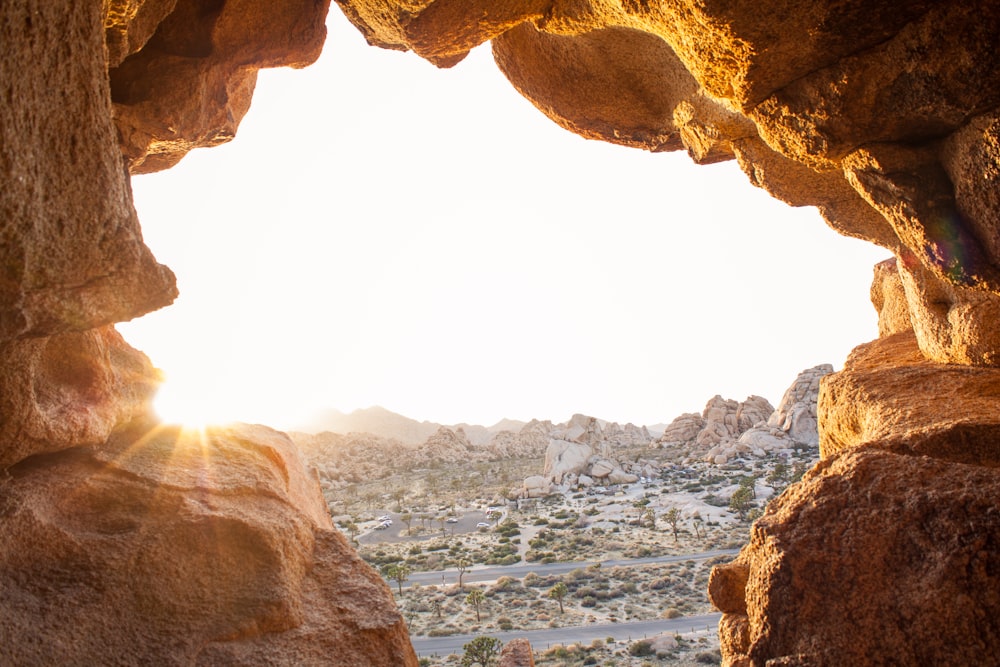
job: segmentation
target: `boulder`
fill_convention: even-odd
[[[0,663],[24,665],[93,664],[233,665],[242,664],[317,664],[336,654],[341,665],[417,665],[404,623],[385,581],[360,559],[333,524],[318,488],[287,436],[260,426],[236,426],[199,433],[138,421],[98,446],[85,446],[16,464],[3,484],[6,513],[0,525],[0,578],[5,595],[0,611],[0,634],[11,639],[0,643]]]
[[[589,471],[590,476],[597,479],[603,479],[607,477],[618,468],[618,463],[609,459],[597,458],[591,461]]]
[[[546,450],[543,476],[556,484],[561,484],[565,475],[569,473],[579,474],[586,471],[588,462],[593,453],[592,448],[587,444],[553,439]]]
[[[991,466],[1000,466],[1000,391],[1000,369],[935,364],[921,354],[914,332],[909,330],[854,348],[842,371],[825,377],[819,396],[820,450],[822,457],[829,457],[843,450],[878,441],[895,449],[960,462]]]
[[[537,498],[547,496],[551,491],[551,483],[547,477],[539,475],[525,477],[522,486],[522,497],[527,498]]]
[[[725,613],[720,629],[727,665],[749,658],[749,664],[841,665],[850,664],[964,665],[982,663],[985,656],[1000,655],[1000,636],[993,621],[1000,613],[1000,590],[995,584],[995,573],[1000,570],[1000,513],[995,511],[995,499],[1000,491],[1000,470],[921,456],[903,455],[872,446],[836,452],[770,504],[753,527],[750,542],[731,565],[716,567],[708,590],[714,604]]]
[[[614,468],[607,476],[608,482],[612,484],[630,484],[638,481],[638,477],[633,474],[625,472],[619,468]]]
[[[666,428],[658,441],[658,445],[663,447],[691,446],[705,425],[705,420],[700,413],[685,413],[675,418]]]

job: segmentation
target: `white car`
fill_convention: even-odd
[[[375,527],[375,530],[384,530],[388,528],[390,524],[389,525],[386,521],[381,523]]]
[[[453,517],[450,517],[446,519],[446,523],[458,523],[459,520],[457,518]]]
[[[384,515],[377,518],[377,520],[381,522],[386,521],[391,521],[391,519],[389,515]]]
[[[487,528],[491,527],[491,524],[486,522],[478,522],[476,527],[479,528]]]

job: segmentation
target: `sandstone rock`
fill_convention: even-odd
[[[498,667],[535,667],[531,645],[527,639],[521,638],[510,640],[503,648],[499,658]]]
[[[797,442],[814,446],[818,444],[817,418],[816,411],[821,379],[834,371],[831,364],[822,364],[801,372],[784,394],[778,406],[767,420],[767,425],[781,429]]]
[[[231,140],[249,106],[259,68],[284,66],[303,67],[318,58],[326,34],[325,21],[328,3],[297,4],[288,2],[257,3],[252,5],[223,3],[209,10],[190,0],[181,0],[175,3],[159,2],[155,5],[174,5],[139,50],[114,63],[109,72],[116,128],[132,173],[145,173],[171,167],[193,148],[216,145]],[[122,39],[115,37],[115,59],[121,58]],[[112,23],[108,34],[115,35],[122,30]]]
[[[619,468],[614,468],[607,476],[608,482],[612,484],[631,484],[638,481],[638,477],[633,474],[625,472]]]
[[[11,2],[0,11],[0,41],[5,45],[0,60],[0,80],[5,88],[0,120],[4,159],[0,163],[0,305],[0,342],[20,337],[38,337],[69,331],[82,331],[129,319],[172,303],[177,293],[173,273],[157,263],[143,242],[112,121],[104,48],[104,32],[101,2],[61,3]]]
[[[662,447],[673,447],[681,445],[692,445],[705,425],[705,420],[700,413],[685,413],[675,418],[667,427],[657,443]]]
[[[525,498],[537,498],[547,496],[551,491],[551,484],[548,477],[540,475],[526,477],[523,482],[521,496]]]
[[[752,529],[751,540],[733,564],[712,575],[711,599],[728,613],[722,625],[733,629],[722,644],[729,660],[748,656],[753,665],[780,664],[772,661],[787,656],[795,665],[892,664],[964,665],[981,663],[983,656],[999,655],[1000,639],[993,620],[1000,611],[1000,592],[994,584],[994,574],[1000,567],[1000,515],[995,510],[995,497],[1000,491],[1000,476],[995,469],[961,464],[925,457],[894,454],[872,446],[844,451],[829,458],[771,504]],[[741,591],[748,605],[747,616],[739,613]],[[746,584],[737,573],[746,570]],[[746,633],[734,630],[746,624]]]
[[[878,314],[879,337],[885,337],[912,329],[909,306],[905,290],[897,268],[897,261],[894,257],[874,265],[874,276],[870,292],[870,298]]]
[[[986,366],[1000,366],[1000,330],[994,325],[1000,318],[1000,297],[981,290],[953,285],[904,254],[904,261],[898,262],[898,271],[910,311],[910,318],[921,352],[929,359],[943,363]]]
[[[590,462],[589,474],[592,478],[603,479],[609,476],[619,465],[613,460],[599,458]]]
[[[545,453],[545,460],[543,472],[544,477],[556,484],[561,484],[565,475],[572,473],[577,475],[586,471],[589,459],[593,454],[593,450],[588,444],[552,439]]]
[[[590,476],[582,474],[576,479],[580,485],[584,487],[591,487],[594,483],[594,479]]]
[[[79,333],[66,333],[48,337],[24,339],[0,343],[0,416],[0,470],[31,455],[82,446],[93,446],[104,442],[116,426],[148,412],[160,377],[145,355],[130,347],[112,326]]]
[[[1000,441],[1000,370],[936,364],[925,359],[920,353],[913,332],[907,332],[880,339],[858,347],[850,355],[843,370],[824,378],[819,395],[820,452],[825,459],[842,450],[874,442],[891,443],[900,450],[966,463],[1000,466],[1000,451],[995,444]]]
[[[137,423],[116,433],[108,443],[33,458],[11,468],[4,485],[5,511],[0,526],[0,577],[5,594],[0,610],[0,627],[7,640],[0,645],[0,662],[23,665],[80,664],[315,664],[336,654],[339,665],[417,665],[401,616],[384,581],[355,554],[331,523],[325,503],[287,436],[262,427],[237,426],[199,434],[147,423]]]

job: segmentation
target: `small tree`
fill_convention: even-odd
[[[396,511],[399,512],[402,510],[402,501],[405,499],[406,493],[405,489],[401,488],[396,488],[392,493],[392,497],[396,504]]]
[[[752,492],[750,488],[741,485],[731,496],[729,504],[729,509],[738,513],[741,520],[746,520],[747,511],[752,507]]]
[[[656,527],[656,516],[654,508],[647,508],[644,513],[644,517],[647,523],[650,528],[655,529]]]
[[[676,507],[671,507],[667,512],[663,514],[663,518],[671,527],[675,543],[678,541],[678,528],[681,518],[681,511]]]
[[[472,667],[477,664],[483,667],[492,667],[495,663],[495,658],[499,654],[502,647],[502,642],[497,638],[485,636],[479,636],[463,646],[464,654],[461,663],[462,667]]]
[[[343,527],[348,533],[352,541],[355,541],[357,536],[360,531],[359,526],[355,522],[351,521],[346,523]]]
[[[486,598],[481,589],[472,589],[465,599],[466,603],[471,605],[475,608],[477,623],[481,621],[480,612],[480,607]]]
[[[695,531],[697,537],[702,538],[705,536],[700,533],[700,528],[704,522],[704,521],[699,512],[696,511],[692,516],[692,525]]]
[[[568,589],[564,582],[559,582],[550,588],[548,592],[548,597],[557,600],[560,610],[560,614],[564,613],[563,599],[568,594]]]
[[[776,464],[767,477],[766,480],[773,488],[784,485],[787,481],[790,473],[788,466],[782,462]]]
[[[393,563],[386,566],[384,570],[385,576],[389,579],[396,581],[400,597],[402,594],[402,583],[407,580],[411,570],[409,566],[404,563]]]
[[[411,525],[413,520],[413,516],[410,512],[406,512],[400,515],[400,520],[404,522],[407,526],[407,533],[410,534],[411,532]]]
[[[468,560],[464,558],[460,558],[456,564],[456,568],[459,574],[459,584],[460,590],[464,590],[463,579],[464,574],[467,570],[470,564]]]
[[[447,517],[442,515],[435,519],[439,522],[442,532],[442,537],[445,537],[446,535]]]

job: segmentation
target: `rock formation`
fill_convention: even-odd
[[[337,654],[340,664],[405,664],[413,658],[404,624],[385,583],[370,570],[332,525],[323,499],[287,436],[262,427],[240,426],[197,433],[137,420],[100,443],[27,458],[8,468],[3,486],[4,511],[0,527],[0,582],[6,595],[0,609],[0,663],[21,665],[104,664],[224,665],[229,664],[318,664]]]
[[[147,357],[125,344],[112,325],[170,304],[177,294],[173,273],[157,263],[143,241],[132,202],[129,174],[169,167],[194,146],[206,146],[230,139],[248,106],[258,68],[309,63],[317,56],[325,35],[326,3],[203,3],[186,0],[116,0],[68,3],[16,0],[0,5],[0,239],[0,610],[0,664],[205,665],[265,664],[416,665],[417,661],[389,589],[332,526],[320,490],[287,437],[264,428],[237,427],[197,435],[154,423],[148,402],[160,378]]]
[[[712,597],[727,613],[721,629],[726,665],[985,664],[998,654],[995,404],[1000,348],[1000,101],[1000,6],[994,0],[745,2],[611,2],[338,0],[341,8],[374,46],[411,50],[442,67],[456,64],[474,46],[492,40],[496,62],[515,88],[556,123],[583,136],[655,151],[684,149],[699,164],[735,159],[753,183],[793,206],[815,206],[834,230],[884,246],[896,260],[879,268],[874,291],[882,338],[855,352],[842,371],[820,382],[819,423],[822,462],[812,474],[772,504],[734,566],[720,571]],[[371,570],[357,568],[314,510],[319,493],[270,435],[220,437],[202,445],[212,476],[187,444],[172,450],[137,431],[154,377],[146,360],[119,340],[109,326],[169,304],[177,293],[172,274],[145,247],[131,202],[129,174],[168,168],[191,148],[228,141],[248,107],[258,68],[311,63],[322,46],[327,3],[94,0],[71,3],[14,0],[0,4],[0,238],[0,432],[4,483],[0,652],[21,664],[309,664],[319,655],[353,665],[417,664],[388,592]],[[230,563],[250,568],[255,586],[219,573]]]
[[[809,447],[816,447],[819,443],[817,405],[821,378],[833,372],[833,367],[827,363],[802,371],[786,391],[778,406],[765,423],[760,423],[744,432],[738,439],[738,445],[748,447],[754,455],[761,456],[785,449]]]
[[[735,457],[757,451],[759,455],[764,455],[764,451],[754,447],[752,443],[741,441],[742,435],[754,427],[764,425],[775,411],[767,400],[759,396],[751,396],[741,403],[717,395],[708,401],[702,414],[688,413],[681,415],[668,425],[663,434],[654,444],[658,447],[672,450],[679,460],[702,460],[722,464]]]

